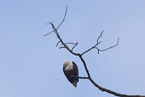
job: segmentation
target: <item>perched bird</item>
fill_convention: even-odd
[[[77,83],[79,80],[79,78],[77,78],[79,74],[77,65],[76,64],[76,63],[71,60],[67,60],[69,61],[64,62],[63,67],[63,71],[66,77],[69,81],[69,82],[73,84],[73,86],[77,87]],[[74,77],[73,78],[73,76],[74,76]]]

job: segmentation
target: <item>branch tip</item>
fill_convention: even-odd
[[[67,5],[66,8],[65,13],[63,19],[59,25],[58,25],[57,29],[62,25],[65,19],[67,13],[68,7]]]
[[[102,31],[97,39],[97,44],[99,44],[99,40],[102,36],[104,31],[103,29]]]
[[[60,42],[59,40],[56,45],[56,48]]]
[[[119,43],[119,36],[117,40],[117,46]]]

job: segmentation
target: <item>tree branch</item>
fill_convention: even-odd
[[[106,51],[115,47],[119,44],[119,37],[116,44],[112,46],[105,49],[99,49],[97,46],[103,41],[99,41],[102,36],[104,31],[102,31],[97,39],[97,40],[96,44],[87,50],[82,53],[81,55],[83,55],[88,52],[92,50],[93,49],[97,49],[99,55],[100,50],[101,51],[103,51],[101,52]]]
[[[57,28],[58,29],[63,23],[65,19],[67,13],[68,7],[67,5],[66,9],[63,19]]]
[[[73,50],[78,44],[78,42],[76,42],[74,46],[73,46],[71,50],[73,51]]]
[[[117,43],[114,45],[105,49],[99,49],[97,46],[96,48],[98,51],[98,55],[100,51],[103,51],[101,52],[106,51],[115,47],[118,46],[119,42],[119,37],[117,40]]]
[[[90,79],[88,77],[84,77],[76,76],[72,75],[72,77],[82,79]]]
[[[65,48],[71,53],[74,55],[79,56],[80,54],[72,51],[67,45],[67,44],[64,43],[59,34],[53,23],[50,22],[51,25],[53,30],[60,42],[60,43],[64,46],[60,48]]]
[[[56,45],[57,47],[60,42],[62,45],[60,48],[64,48],[68,50],[69,52],[75,56],[78,56],[82,62],[88,77],[84,77],[74,76],[72,77],[76,77],[82,79],[87,79],[96,87],[100,90],[104,92],[106,92],[116,96],[123,97],[145,97],[145,96],[137,95],[131,95],[121,94],[116,92],[102,87],[95,82],[92,78],[87,67],[87,65],[84,59],[83,60],[83,55],[87,53],[93,49],[94,49],[94,48],[98,50],[98,54],[100,50],[101,51],[105,51],[113,48],[117,46],[119,42],[119,38],[118,37],[117,44],[108,48],[102,50],[97,47],[101,42],[99,42],[100,37],[101,38],[104,31],[102,31],[100,35],[97,39],[97,43],[93,46],[87,50],[80,54],[81,53],[77,53],[72,50],[78,45],[78,42],[74,43],[73,42],[67,43],[64,42],[60,36],[57,30],[58,30],[58,29],[63,23],[65,19],[67,12],[68,7],[66,7],[66,10],[62,21],[61,22],[58,27],[55,27],[53,23],[51,21],[50,24],[51,26],[53,31],[50,33],[54,32],[56,35],[59,41],[58,42]],[[74,45],[72,49],[71,49],[66,45],[68,44],[72,44]]]
[[[56,48],[60,42],[59,40],[56,45]]]
[[[63,19],[58,26],[58,27],[55,28],[57,31],[58,29],[63,23],[65,19],[67,13],[68,7],[67,5],[66,8],[66,9]],[[54,32],[54,30],[50,32],[42,36],[46,36]],[[51,24],[50,22],[49,24]],[[53,22],[52,23],[53,25]]]
[[[97,44],[101,43],[99,41],[100,37],[101,38],[104,31],[105,30],[103,30],[100,35],[97,39]]]

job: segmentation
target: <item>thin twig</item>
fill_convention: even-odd
[[[64,44],[70,44],[74,45],[77,44],[72,42],[68,42]]]
[[[48,33],[42,36],[44,36],[44,37],[54,32],[55,31],[52,31]]]
[[[82,53],[81,55],[83,55],[88,52],[97,47],[102,41],[99,42],[100,37],[101,38],[104,31],[102,31],[97,39],[97,43],[93,46],[87,50]]]
[[[60,42],[59,40],[56,45],[56,48]]]
[[[99,42],[100,37],[101,38],[104,31],[105,30],[103,30],[100,35],[97,39],[97,45]]]
[[[50,22],[51,25],[53,30],[55,33],[57,37],[63,46],[64,47],[60,47],[60,50],[62,48],[66,48],[68,51],[74,55],[79,56],[80,54],[72,51],[63,41],[60,36],[58,32],[57,31],[57,30],[54,25],[54,24]],[[65,18],[65,17],[64,16],[64,18]]]
[[[78,42],[76,42],[74,46],[73,46],[71,50],[73,51],[73,50],[78,44]]]
[[[63,23],[65,19],[67,13],[68,7],[67,5],[66,8],[66,9],[63,19],[57,28],[58,29]]]
[[[66,6],[66,10],[62,21],[61,22],[58,26],[57,28],[56,26],[57,31],[58,29],[63,23],[65,19],[67,13],[68,7],[69,6]],[[48,33],[42,36],[46,36],[54,32],[55,31],[52,31]],[[53,22],[52,23],[53,25]],[[48,23],[47,22],[47,24],[48,24]],[[49,24],[50,24],[50,23],[49,22]]]
[[[59,49],[66,48],[63,46],[61,47],[59,47]]]
[[[76,76],[73,75],[71,76],[76,78],[83,79],[90,79],[88,77],[84,77]]]
[[[90,48],[82,53],[81,55],[83,55],[88,52],[95,48],[98,44],[96,44]]]
[[[98,51],[105,51],[113,48],[117,46],[118,46],[119,42],[119,37],[117,40],[117,43],[114,45],[105,49],[102,49],[102,50],[98,48],[97,47]]]

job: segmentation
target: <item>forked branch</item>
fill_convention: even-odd
[[[97,49],[99,55],[100,50],[101,52],[102,50],[102,52],[113,48],[117,46],[118,46],[119,42],[119,37],[116,44],[105,49],[102,49],[98,48],[98,45],[103,41],[100,41],[100,39],[102,36],[104,31],[103,30],[97,39],[97,41],[95,45],[94,45],[90,48],[82,53],[81,55],[83,55],[88,52],[92,50],[93,49]]]
[[[68,50],[69,52],[75,56],[78,56],[82,62],[84,67],[87,74],[87,77],[72,76],[75,77],[82,79],[87,79],[96,87],[100,90],[104,92],[106,92],[113,95],[121,97],[145,97],[145,96],[137,95],[129,95],[118,93],[114,91],[104,88],[97,84],[92,78],[87,67],[87,65],[83,57],[83,55],[87,53],[93,49],[97,49],[99,54],[100,51],[105,51],[111,49],[115,47],[119,44],[119,37],[116,44],[112,46],[105,49],[101,49],[97,47],[101,42],[100,39],[101,38],[104,31],[102,31],[100,35],[97,39],[97,40],[96,44],[87,50],[80,54],[81,53],[77,53],[72,50],[78,45],[78,42],[75,43],[71,42],[67,42],[67,43],[63,41],[58,32],[58,28],[62,25],[65,19],[67,12],[68,7],[66,7],[66,9],[63,19],[59,25],[60,26],[55,27],[53,23],[52,22],[48,23],[51,25],[52,29],[52,31],[44,35],[45,36],[46,36],[53,32],[55,33],[59,41],[57,42],[56,46],[58,46],[61,42],[61,46],[58,48],[64,48]],[[71,48],[70,49],[68,45],[70,44],[74,46]]]

